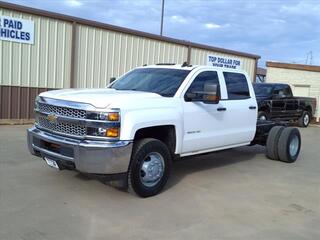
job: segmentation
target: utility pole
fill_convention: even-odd
[[[164,16],[164,1],[166,0],[162,0],[162,4],[161,15],[161,20],[160,33],[161,37],[163,34],[163,22],[164,18],[163,20]]]

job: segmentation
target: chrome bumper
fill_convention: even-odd
[[[31,154],[50,158],[59,162],[59,161],[73,163],[78,171],[87,173],[100,174],[113,174],[124,173],[128,171],[132,148],[132,141],[123,141],[109,142],[103,141],[83,140],[73,139],[49,133],[33,127],[27,130],[28,140],[28,147]],[[56,144],[60,146],[58,150],[48,148],[49,144]]]

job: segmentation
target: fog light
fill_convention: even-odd
[[[108,128],[109,129],[106,129],[105,137],[106,136],[107,137],[118,137],[119,135],[119,129],[117,128]]]

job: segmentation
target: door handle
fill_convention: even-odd
[[[218,110],[216,111],[224,111],[228,110],[224,107],[220,107],[216,109]]]
[[[249,109],[256,109],[256,106],[249,106]]]

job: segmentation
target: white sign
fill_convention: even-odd
[[[8,16],[0,16],[0,39],[10,41],[24,43],[33,44],[34,42],[34,22],[29,20],[13,18]]]
[[[242,61],[239,59],[231,57],[225,57],[217,55],[212,55],[208,54],[207,57],[207,65],[224,68],[235,69],[240,69],[242,64]]]

